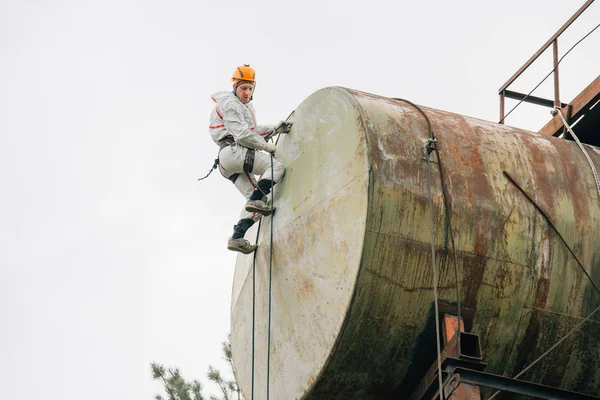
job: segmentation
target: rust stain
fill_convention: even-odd
[[[589,289],[589,283],[580,271],[573,271],[573,261],[537,210],[502,177],[502,170],[510,171],[566,235],[576,253],[600,280],[600,213],[595,195],[589,191],[585,162],[572,143],[532,135],[527,132],[423,107],[430,119],[438,141],[456,244],[461,306],[473,310],[472,326],[480,336],[489,372],[514,375],[545,351],[573,326],[573,318],[593,309],[599,297]],[[410,388],[419,359],[427,368],[435,359],[435,349],[424,339],[432,328],[428,314],[433,304],[433,274],[431,264],[429,189],[433,191],[434,230],[439,297],[450,305],[456,302],[456,284],[438,164],[433,164],[432,185],[428,187],[428,163],[423,160],[423,147],[428,135],[425,119],[413,106],[377,96],[346,90],[359,103],[364,121],[365,146],[369,149],[369,201],[362,257],[351,303],[347,309],[343,329],[330,336],[335,344],[330,354],[318,354],[328,361],[323,369],[299,380],[301,398],[305,400],[334,398],[374,400],[406,396],[399,389]],[[541,364],[532,374],[537,380],[573,389],[575,385],[591,394],[600,391],[600,381],[584,380],[600,367],[600,328],[594,326],[573,336],[557,354]],[[289,252],[300,254],[314,250],[316,246],[326,244],[340,252],[347,251],[349,245],[340,234],[335,240],[314,234],[322,228],[318,219],[312,219],[303,229],[307,236],[290,238]],[[302,301],[319,299],[319,290],[325,290],[315,278],[302,273],[302,266],[290,265],[299,272],[292,276],[296,296]],[[586,365],[580,366],[575,361],[584,351],[590,354]],[[298,353],[306,351],[310,343],[296,344]],[[293,332],[302,328],[290,325],[287,329]],[[322,268],[339,268],[333,264]],[[328,304],[321,307],[345,306]]]
[[[298,294],[302,297],[306,297],[311,294],[315,292],[314,284],[312,280],[307,277],[306,275],[302,275],[300,278],[298,288]]]

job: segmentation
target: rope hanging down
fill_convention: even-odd
[[[451,207],[448,198],[448,191],[446,186],[442,160],[437,146],[437,142],[429,119],[425,112],[417,105],[407,100],[399,98],[395,98],[395,100],[399,100],[411,105],[421,113],[427,122],[430,139],[435,145],[432,146],[432,151],[435,151],[439,169],[440,179],[446,217],[446,224],[448,235],[450,239],[456,285],[457,313],[457,317],[459,322],[457,331],[459,351],[460,351],[460,337],[461,333],[460,329],[461,311],[461,305],[460,288],[458,272],[458,264],[456,256],[455,243],[453,233],[451,217]]]
[[[271,206],[273,210],[270,221],[270,243],[269,266],[269,286],[268,309],[268,330],[267,334],[268,338],[267,345],[267,377],[266,400],[269,400],[270,390],[270,355],[271,333],[271,319],[272,311],[271,313],[272,301],[272,271],[273,249],[273,228],[275,205],[274,200],[275,196],[273,187],[275,182],[271,178]],[[253,353],[252,387],[254,388],[254,314],[255,310],[254,305],[254,291],[253,293]],[[271,171],[271,177],[274,177],[274,158],[273,153],[270,153]],[[286,122],[294,114],[295,110],[293,110],[286,119]],[[272,138],[276,132],[274,130],[270,135],[268,139]],[[255,268],[256,255],[256,251],[253,264],[253,268]],[[280,136],[278,136],[274,144],[278,143]],[[258,240],[258,234],[257,236],[257,242]],[[255,278],[253,275],[253,281]]]
[[[502,172],[532,204],[542,215],[544,218],[559,237],[563,243],[585,274],[598,293],[600,293],[600,289],[587,272],[570,247],[547,215],[521,187],[506,171]],[[582,326],[589,319],[600,310],[600,306],[598,306],[551,347],[515,376],[513,379],[517,379],[543,359]],[[491,395],[488,400],[494,399],[502,390],[498,390]]]
[[[273,248],[273,224],[275,208],[274,205],[274,194],[273,187],[274,183],[271,179],[271,205],[273,212],[270,219],[270,244],[269,267],[269,291],[268,314],[268,334],[267,357],[267,390],[266,399],[269,400],[270,376],[270,355],[271,333],[271,311],[272,289],[272,270]],[[271,153],[271,176],[274,177],[273,157],[273,153]]]
[[[434,273],[434,287],[436,322],[436,327],[438,355],[438,370],[441,371],[440,354],[440,344],[441,340],[439,330],[439,318],[436,271],[435,266],[435,249],[433,223],[433,208],[431,190],[431,161],[429,157],[430,153],[435,151],[439,169],[441,186],[446,217],[446,225],[451,244],[456,285],[457,313],[458,324],[456,333],[458,337],[458,350],[460,354],[461,332],[460,328],[461,314],[460,288],[455,245],[451,220],[451,211],[446,188],[441,158],[437,146],[437,141],[434,134],[431,123],[426,113],[417,105],[407,100],[400,98],[394,98],[394,100],[403,101],[413,107],[426,119],[429,138],[426,148],[426,155],[428,163],[428,176],[430,209],[432,242],[432,266]],[[439,382],[440,388],[440,398],[442,395],[442,390],[441,373]]]
[[[590,157],[586,150],[567,122],[563,116],[561,111],[559,107],[552,110],[552,114],[558,114],[563,123],[575,140],[579,147],[582,151],[587,161],[590,166],[595,180],[596,186],[600,201],[600,180],[593,162]]]
[[[271,301],[272,297],[271,293],[272,285],[272,268],[273,246],[273,213],[271,219],[270,246],[269,269],[269,292],[268,315],[268,344],[267,367],[267,400],[269,399],[270,365],[270,337],[271,315]],[[255,251],[253,257],[253,286],[252,296],[253,300],[252,315],[252,363],[251,386],[251,400],[254,400],[255,372],[255,333],[256,295],[256,288],[255,284],[256,280],[256,255],[257,251]],[[275,211],[274,202],[274,182],[271,178],[271,205],[273,212]],[[271,171],[271,177],[274,177],[274,170],[273,153],[270,153]],[[262,223],[262,217],[259,223],[255,243],[258,243],[259,236]],[[266,140],[270,140],[276,134],[273,130]],[[286,119],[286,121],[294,114],[295,110],[293,110]],[[214,161],[218,166],[218,159]],[[279,137],[279,135],[275,143],[277,144]]]
[[[267,335],[268,339],[267,348],[267,368],[266,399],[269,400],[270,378],[270,363],[271,323],[272,283],[272,269],[273,247],[273,220],[274,216],[272,213],[270,224],[270,243],[269,266],[269,280],[268,315],[268,330]],[[256,304],[256,255],[257,251],[255,251],[253,257],[253,272],[252,297],[253,301],[252,312],[252,363],[251,386],[251,400],[254,400],[255,374],[255,326]],[[274,183],[271,178],[271,205],[273,212],[275,211],[274,202],[274,191],[273,187]],[[271,168],[271,176],[274,177],[274,170],[273,153],[270,154]],[[259,223],[255,243],[258,243],[259,236],[262,223],[262,217]]]
[[[209,171],[204,177],[200,178],[198,178],[198,181],[206,179],[218,166],[219,164],[219,160],[218,158],[214,160],[214,164],[213,165]]]
[[[558,236],[569,252],[575,260],[582,271],[586,276],[590,282],[594,287],[599,294],[600,292],[600,288],[598,285],[589,274],[583,265],[575,254],[562,235],[553,223],[550,218],[547,214],[525,191],[506,171],[503,171],[503,174],[508,178],[510,182],[514,184],[517,188],[532,204],[541,214]]]
[[[437,360],[438,373],[439,395],[440,400],[443,400],[443,390],[441,358],[440,330],[439,311],[437,285],[437,275],[435,255],[435,237],[434,218],[433,203],[431,187],[431,161],[429,157],[430,151],[433,151],[433,147],[435,147],[435,139],[430,139],[427,145],[427,153],[426,153],[428,168],[427,167],[428,185],[428,200],[430,211],[431,252],[432,258],[433,281],[435,314],[436,338]]]
[[[251,400],[254,400],[255,368],[255,314],[256,303],[255,299],[256,289],[256,258],[257,250],[255,250],[253,256],[253,263],[252,267],[253,271],[252,288],[252,348],[251,346],[252,359],[251,390]],[[255,243],[258,243],[259,236],[262,223],[262,217],[259,222]]]

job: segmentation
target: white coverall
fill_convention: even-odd
[[[251,173],[244,172],[243,167],[248,148],[259,150],[265,149],[267,143],[263,137],[268,134],[275,128],[271,125],[257,125],[254,107],[251,103],[244,104],[237,98],[233,92],[222,91],[212,94],[212,99],[217,103],[210,116],[209,132],[215,143],[229,135],[234,137],[235,143],[223,148],[219,153],[219,169],[223,176],[227,178],[236,173],[240,174],[234,183],[237,188],[247,200],[255,189],[257,180],[254,175],[260,175],[259,179],[268,179],[276,183],[280,181],[285,171],[284,164],[273,158],[273,176],[271,176],[271,158],[269,154],[259,151],[255,151],[254,165]],[[239,219],[252,219],[256,222],[259,218],[259,214],[242,209]]]

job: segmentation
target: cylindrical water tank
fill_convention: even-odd
[[[283,182],[275,186],[275,214],[248,232],[246,238],[259,243],[253,275],[253,255],[238,255],[232,295],[231,340],[236,378],[246,399],[265,399],[268,387],[270,399],[375,399],[404,398],[436,359],[430,211],[433,211],[439,299],[453,305],[457,302],[457,285],[439,165],[434,156],[430,165],[424,155],[429,135],[427,121],[417,108],[406,102],[337,87],[322,89],[311,95],[294,111],[292,132],[279,139],[276,156],[288,167]],[[469,331],[479,335],[487,372],[513,377],[548,349],[600,305],[600,295],[543,215],[504,175],[505,170],[546,213],[593,280],[600,283],[600,202],[590,167],[576,143],[434,109],[421,107],[431,122],[439,150],[457,261],[459,294],[462,307],[470,311]],[[600,317],[596,313],[521,379],[591,394],[600,394]],[[600,168],[600,150],[586,146],[594,164]]]

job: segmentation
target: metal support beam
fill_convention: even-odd
[[[440,370],[437,361],[433,363],[428,371],[408,398],[410,400],[436,400],[442,397],[449,400],[480,400],[480,386],[487,387],[510,393],[550,400],[600,400],[600,397],[580,393],[541,384],[483,372],[486,366],[482,361],[482,354],[478,335],[471,333],[462,332],[460,336],[454,333],[463,328],[462,321],[451,315],[443,315],[443,337],[445,345],[441,353]],[[440,388],[438,381],[440,375],[443,383]]]
[[[500,124],[504,124],[505,112],[505,92],[507,91],[501,91],[500,94],[500,111],[499,122]]]
[[[521,93],[508,90],[506,90],[502,93],[506,96],[504,97],[518,100],[522,100],[525,102],[532,103],[538,105],[544,106],[550,108],[555,108],[555,101],[551,100],[529,95],[529,96]],[[561,107],[565,107],[568,105],[565,103],[561,103]]]
[[[457,367],[452,370],[452,377],[456,380],[456,374],[461,382],[498,389],[512,393],[526,395],[549,400],[563,400],[567,399],[574,400],[598,400],[600,397],[593,396],[552,387],[531,382],[524,381],[474,370]]]

